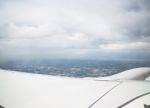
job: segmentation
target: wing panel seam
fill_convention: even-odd
[[[101,96],[88,107],[88,108],[92,108],[97,102],[110,92],[121,84],[123,82],[119,82],[118,84],[114,86],[109,90]]]

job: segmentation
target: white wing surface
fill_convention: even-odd
[[[121,73],[120,78],[118,73],[117,77],[113,77],[115,76],[105,78],[91,79],[74,78],[60,77],[45,75],[34,74],[19,72],[14,71],[0,70],[0,105],[6,108],[144,108],[144,105],[150,105],[150,82],[139,78],[144,75],[144,79],[146,79],[150,72],[150,68],[140,68],[140,71],[144,74],[139,74],[135,81],[136,73],[140,73],[138,68],[131,71],[131,75],[135,77],[127,79],[127,75],[129,75],[129,71]]]

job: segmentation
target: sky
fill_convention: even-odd
[[[61,58],[72,59],[150,59],[150,0],[0,0],[0,61],[12,59],[57,59]]]

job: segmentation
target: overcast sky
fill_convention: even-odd
[[[0,60],[15,58],[76,58],[97,59],[110,58],[108,59],[127,58],[150,58],[150,0],[0,0]]]

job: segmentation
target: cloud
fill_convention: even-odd
[[[149,10],[150,12],[149,0],[125,0],[127,1],[119,0],[114,0],[112,3],[112,0],[77,0],[73,1],[67,0],[20,0],[4,0],[0,1],[0,2],[0,50],[1,54],[9,56],[12,51],[15,55],[19,55],[18,54],[32,56],[36,54],[40,56],[42,55],[49,56],[47,55],[60,56],[65,56],[70,55],[78,57],[89,55],[94,56],[94,54],[97,55],[104,53],[109,50],[110,51],[115,52],[142,51],[146,53],[150,46],[150,19]]]
[[[137,42],[133,43],[119,43],[105,44],[98,46],[101,48],[99,49],[105,50],[111,52],[122,51],[126,51],[127,49],[134,50],[139,50],[143,49],[141,52],[144,50],[148,51],[149,53],[149,43],[141,42]]]

